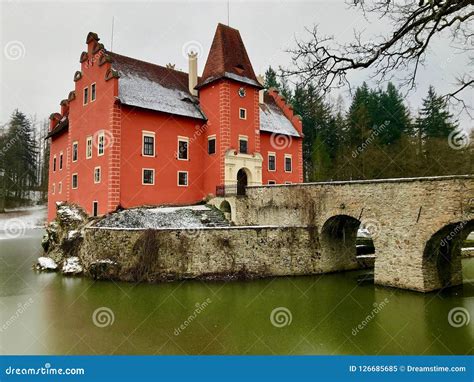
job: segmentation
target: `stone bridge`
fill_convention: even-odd
[[[375,263],[374,276],[375,284],[427,292],[450,286],[462,284],[461,243],[474,228],[474,175],[456,176],[314,183],[274,186],[260,186],[248,187],[246,197],[239,197],[228,200],[236,225],[253,225],[312,226],[317,230],[317,255],[331,263],[330,271],[343,271],[359,268],[356,256],[356,234],[361,222],[371,234],[375,248]]]

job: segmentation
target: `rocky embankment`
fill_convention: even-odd
[[[108,274],[116,273],[116,267],[120,266],[112,259],[101,259],[91,263],[83,260],[84,242],[84,230],[87,226],[114,230],[159,229],[167,228],[172,229],[184,229],[192,231],[208,227],[230,227],[230,222],[225,219],[223,214],[214,207],[203,205],[176,207],[139,208],[124,210],[107,215],[102,218],[91,218],[77,205],[60,202],[57,206],[57,218],[46,227],[46,232],[42,241],[42,245],[45,252],[44,256],[38,258],[35,268],[40,271],[58,271],[67,275],[78,275],[84,273],[92,276],[99,275],[105,279]]]

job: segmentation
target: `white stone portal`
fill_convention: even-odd
[[[246,154],[239,153],[233,149],[226,152],[224,164],[225,164],[225,185],[237,185],[237,175],[239,170],[243,169],[247,176],[247,186],[255,186],[262,185],[262,168],[263,158],[260,153]]]

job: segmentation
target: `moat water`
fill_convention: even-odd
[[[474,259],[463,260],[464,286],[440,293],[423,294],[379,287],[369,284],[358,284],[357,279],[365,272],[350,272],[309,277],[277,278],[243,282],[210,282],[190,281],[150,285],[92,281],[86,278],[72,278],[53,273],[36,273],[31,266],[41,252],[41,230],[28,230],[21,238],[0,240],[0,353],[5,354],[473,354],[474,334]]]

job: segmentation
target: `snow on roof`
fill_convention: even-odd
[[[265,104],[260,104],[260,130],[263,131],[277,134],[281,134],[290,136],[301,137],[297,131],[289,119],[285,115],[281,109],[275,103],[271,102],[267,102],[267,98]]]
[[[120,73],[119,84],[119,99],[125,104],[182,116],[204,119],[204,117],[200,110],[195,104],[190,94],[175,88],[168,88],[163,86],[159,83],[132,73]]]
[[[96,223],[95,227],[120,228],[128,229],[131,228],[137,228],[141,229],[145,228],[171,228],[198,229],[206,227],[227,226],[230,224],[225,219],[221,212],[207,206],[202,205],[200,206],[167,207],[149,208],[137,208],[125,210],[117,213],[112,213]]]

